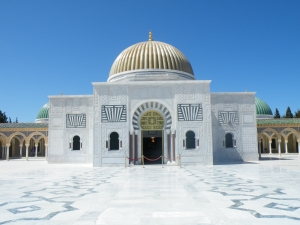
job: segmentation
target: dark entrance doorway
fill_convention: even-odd
[[[163,139],[162,130],[158,130],[154,131],[152,130],[150,131],[142,131],[142,140],[143,142],[142,147],[143,145],[142,154],[147,158],[144,158],[144,163],[147,164],[161,164],[163,159],[158,157],[162,156],[163,158]],[[158,158],[160,159],[153,161],[151,160],[157,159]]]

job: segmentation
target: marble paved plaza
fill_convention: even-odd
[[[183,167],[151,165],[145,167],[135,166],[127,169],[115,167],[95,168],[85,165],[48,164],[42,159],[31,159],[27,161],[20,159],[7,161],[1,160],[0,165],[1,172],[0,179],[0,224],[26,224],[30,225],[39,224],[59,225],[122,224],[209,224],[231,225],[244,224],[300,224],[300,159],[296,156],[287,156],[278,161],[275,156],[270,160],[264,160],[257,162],[242,164],[206,166],[187,166]]]

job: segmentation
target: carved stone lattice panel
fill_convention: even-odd
[[[112,101],[117,101],[119,104],[120,100],[120,93],[119,93],[120,91],[118,86],[111,86],[109,89],[109,100]]]
[[[177,87],[177,91],[176,98],[177,102],[184,102],[185,98],[184,100],[184,87],[182,85],[178,85]]]
[[[172,97],[172,88],[168,87],[163,87],[165,88],[159,87],[140,86],[138,88],[134,88],[131,90],[132,96],[131,94],[132,99],[171,99]]]
[[[212,123],[208,122],[206,124],[206,131],[207,147],[206,145],[207,154],[212,154],[212,129],[211,124]]]
[[[202,102],[203,100],[203,95],[204,91],[203,86],[199,85],[195,85],[195,101],[198,102]]]
[[[115,122],[126,122],[127,120],[127,114],[126,105],[102,105],[101,110],[101,121],[102,123]]]
[[[49,143],[49,155],[54,155],[58,154],[61,155],[64,153],[62,152],[63,146],[63,136],[64,134],[62,130],[52,130],[51,133]]]
[[[66,108],[65,106],[66,113],[71,113],[72,111],[72,100],[67,100],[66,103]]]
[[[54,100],[52,101],[51,102],[51,106],[52,104],[51,108],[51,112],[54,113],[62,113],[63,111],[63,102],[60,100]]]
[[[239,116],[237,111],[219,111],[218,115],[218,119],[220,124],[226,124],[230,125],[231,124],[238,125],[239,123]]]
[[[185,90],[184,95],[184,99],[187,100],[194,100],[195,98],[195,92],[194,87],[193,85],[189,85]]]
[[[107,87],[101,87],[99,92],[100,94],[100,104],[105,105],[107,105],[109,101],[108,100],[109,96],[109,92]]]
[[[255,97],[252,95],[246,95],[242,96],[240,103],[241,102],[243,104],[255,105]]]
[[[99,108],[100,107],[96,106],[94,108],[94,123],[98,123],[99,121]]]
[[[102,124],[101,127],[101,143],[102,155],[107,155],[108,153],[108,149],[106,147],[106,141],[108,141],[109,135],[112,132],[118,132],[119,136],[119,140],[122,140],[122,149],[119,150],[115,152],[115,156],[116,155],[124,155],[124,150],[127,150],[128,148],[128,132],[127,128],[125,124]],[[114,152],[110,152],[109,154],[113,156]]]
[[[177,111],[178,121],[203,121],[203,115],[202,108],[202,104],[178,104],[177,107]]]
[[[94,101],[94,106],[97,106],[99,104],[98,100],[99,102],[99,97],[98,99],[99,93],[97,89],[94,89],[94,97],[93,101],[94,99],[93,103]],[[91,105],[92,107],[92,104]]]
[[[253,153],[257,158],[257,137],[256,128],[254,127],[243,127],[242,129],[243,147],[243,153]]]
[[[206,102],[210,102],[210,94],[206,94],[205,100]]]
[[[254,104],[242,104],[241,106],[240,104],[240,109],[243,111],[254,111],[256,109]]]
[[[86,114],[66,114],[66,128],[85,128],[86,126]]]
[[[164,119],[162,115],[159,112],[155,111],[151,111],[153,110],[149,111],[148,111],[142,115],[140,121],[140,125],[143,130],[162,130],[164,126]]]
[[[93,141],[94,150],[93,152],[94,156],[96,156],[100,154],[99,141],[99,126],[98,124],[94,124],[94,133],[93,131],[94,135],[93,139],[94,143]]]
[[[127,88],[125,87],[119,87],[120,100],[120,104],[127,104],[127,95],[128,97]]]

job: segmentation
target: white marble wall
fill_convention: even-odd
[[[257,140],[256,121],[255,93],[246,92],[244,93],[211,93],[212,126],[213,136],[213,152],[214,164],[223,163],[237,162],[258,160]],[[225,138],[225,134],[229,132],[233,134],[237,144],[232,148],[225,148],[224,144]],[[227,114],[225,112],[235,113],[236,117],[232,116],[230,120],[226,120],[221,119],[219,113]]]
[[[129,155],[129,133],[134,131],[132,124],[133,117],[136,111],[139,119],[146,110],[157,110],[164,116],[165,122],[167,112],[169,112],[172,118],[172,122],[170,131],[176,134],[175,151],[175,158],[180,154],[184,164],[213,164],[211,120],[210,99],[210,81],[171,81],[151,82],[133,82],[111,83],[93,83],[94,87],[94,160],[93,166],[114,165],[124,165],[124,157]],[[106,123],[101,122],[101,105],[126,105],[127,111],[127,122],[120,122]],[[177,104],[201,104],[203,109],[203,121],[178,121],[177,114]],[[188,130],[193,130],[200,141],[199,147],[191,150],[186,150],[182,145],[182,141],[185,135]],[[109,151],[106,147],[106,143],[109,139],[109,134],[113,131],[118,132],[123,143],[123,148],[118,151]],[[138,113],[137,108],[148,102],[156,102],[162,105],[167,109],[164,112],[160,109],[153,107],[148,108]],[[141,157],[141,130],[136,130],[138,137],[138,157]],[[164,155],[167,156],[167,134],[165,130],[164,137]],[[140,160],[137,164],[141,163]]]
[[[50,96],[49,121],[49,136],[48,159],[49,163],[92,163],[93,147],[93,141],[91,141],[93,136],[93,96],[86,95],[84,96],[63,96]],[[67,127],[66,119],[67,114],[86,114],[86,123],[84,128]],[[69,147],[71,142],[72,144],[74,135],[78,135],[82,144],[82,148],[79,150],[73,150]]]

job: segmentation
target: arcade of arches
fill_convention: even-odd
[[[48,140],[48,124],[23,123],[13,123],[9,124],[0,124],[0,155],[1,159],[5,159],[8,160],[14,158],[20,158],[25,157],[27,161],[29,157],[43,157],[47,158]]]
[[[45,157],[47,160],[48,138],[48,123],[13,123],[11,124],[0,124],[0,159],[5,159],[26,157],[27,161],[29,157]],[[282,154],[280,153],[289,154],[300,154],[300,119],[294,119],[258,119],[257,122],[258,152],[261,154]],[[142,115],[141,124],[140,123],[142,130],[162,130],[164,126],[163,118],[161,114],[155,111],[149,111]],[[167,135],[168,151],[168,158],[175,157],[175,149],[171,148],[170,142],[172,137],[172,143],[175,136]],[[132,152],[131,157],[137,157],[137,152]],[[152,134],[150,138],[156,135]],[[158,136],[155,140],[159,140]],[[160,138],[163,138],[162,133]],[[144,136],[146,139],[146,132]],[[161,132],[157,132],[159,135]]]
[[[258,145],[259,153],[268,153],[270,154],[275,153],[282,154],[280,153],[291,154],[300,154],[300,119],[273,119],[271,120],[257,120],[258,140]]]

